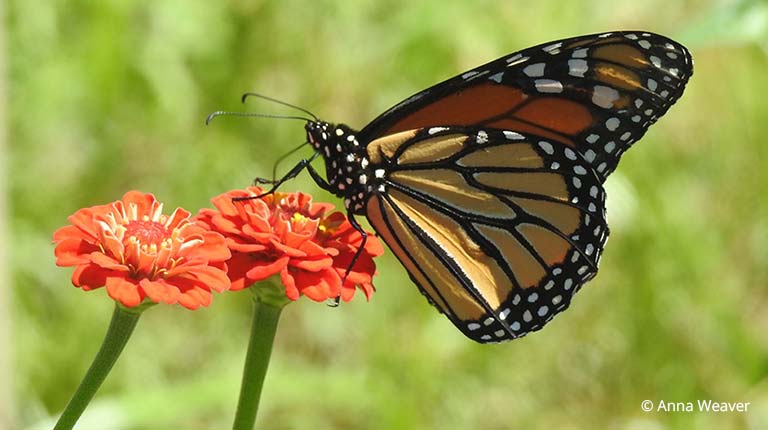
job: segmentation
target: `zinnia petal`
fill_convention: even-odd
[[[194,287],[185,291],[180,294],[178,303],[189,309],[194,310],[202,306],[208,306],[211,302],[212,296],[210,292],[204,288],[198,287]]]
[[[334,270],[323,270],[318,272],[298,271],[292,273],[296,284],[302,294],[315,301],[324,301],[330,298],[338,297],[340,293],[340,278]]]
[[[111,276],[118,277],[124,276],[124,274],[117,273],[103,268],[95,264],[89,264],[83,264],[76,267],[72,276],[72,282],[74,286],[79,287],[86,291],[103,287],[106,283],[107,278]]]
[[[93,252],[89,254],[91,262],[105,269],[115,271],[123,271],[128,272],[129,268],[117,261],[111,257],[98,252]]]
[[[229,289],[231,283],[225,272],[217,268],[207,266],[203,266],[194,270],[190,270],[184,277],[192,276],[199,284],[208,286],[212,290],[219,292],[225,291]]]
[[[106,280],[107,291],[110,297],[128,307],[134,307],[139,305],[143,299],[143,297],[135,281],[120,277],[108,277]]]
[[[172,304],[177,302],[180,294],[179,289],[161,279],[157,281],[151,281],[145,278],[138,282],[142,289],[149,299],[157,303],[164,302],[162,303]]]
[[[99,238],[100,229],[93,224],[93,220],[100,215],[109,211],[108,206],[104,205],[105,206],[96,206],[88,208],[84,208],[79,210],[74,214],[68,218],[73,227],[78,229],[87,238],[95,243]]]
[[[221,234],[212,232],[205,232],[203,235],[203,243],[195,249],[195,255],[201,255],[212,261],[225,261],[231,257],[231,253],[226,245],[226,241]]]
[[[98,250],[98,246],[92,244],[78,238],[67,238],[59,241],[55,249],[55,254],[57,259],[56,264],[62,267],[84,264],[90,261],[88,257],[89,254]]]
[[[285,268],[286,268],[290,260],[286,255],[273,261],[267,260],[258,260],[251,256],[251,269],[246,272],[247,278],[253,281],[259,281],[270,277],[278,273]]]

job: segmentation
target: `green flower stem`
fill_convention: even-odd
[[[272,347],[280,314],[283,308],[289,301],[285,296],[285,290],[267,283],[259,285],[254,285],[249,288],[253,294],[254,304],[254,312],[252,320],[251,330],[242,379],[240,395],[233,425],[233,430],[251,430],[254,426],[259,404],[260,397],[271,354]]]
[[[67,430],[72,429],[103,382],[116,361],[131,335],[145,306],[129,309],[116,304],[110,324],[101,347],[75,393],[56,424],[53,430]]]

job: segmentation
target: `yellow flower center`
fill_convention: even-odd
[[[292,217],[293,222],[304,222],[309,219],[305,216],[297,212],[295,212]]]

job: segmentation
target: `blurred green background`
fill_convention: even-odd
[[[222,118],[205,127],[204,116],[217,109],[286,113],[278,105],[238,102],[241,92],[257,91],[304,106],[323,118],[360,127],[388,107],[422,88],[515,50],[562,37],[619,29],[644,29],[667,35],[690,47],[695,59],[695,73],[685,95],[624,159],[607,183],[609,220],[612,230],[599,275],[578,294],[570,309],[536,334],[510,343],[487,346],[472,343],[426,303],[390,253],[379,261],[378,291],[369,304],[361,298],[335,309],[303,299],[285,309],[281,321],[257,427],[267,429],[493,429],[546,428],[691,429],[768,429],[768,4],[761,1],[690,0],[616,1],[346,1],[7,1],[1,27],[5,40],[5,148],[2,152],[8,209],[1,220],[10,237],[0,239],[8,261],[0,263],[10,283],[4,286],[0,323],[7,337],[0,354],[9,359],[0,395],[8,429],[42,429],[50,426],[67,402],[99,346],[114,306],[103,290],[85,293],[70,286],[71,269],[55,268],[51,235],[78,208],[114,201],[130,188],[154,193],[171,210],[178,205],[197,212],[213,195],[249,184],[255,175],[268,176],[276,158],[304,140],[303,125],[292,121]],[[145,313],[128,347],[81,421],[80,429],[228,429],[234,414],[250,316],[248,293],[217,294],[211,307],[194,312],[160,305]],[[644,413],[639,406],[643,399],[684,402],[704,399],[751,402],[748,413]],[[303,175],[284,189],[305,191],[342,206]]]

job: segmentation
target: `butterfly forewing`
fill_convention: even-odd
[[[362,130],[360,134],[365,141],[407,130],[438,126],[478,126],[528,132],[568,145],[580,152],[603,180],[614,170],[621,154],[643,135],[649,126],[665,112],[681,95],[685,85],[692,73],[692,60],[686,48],[662,35],[639,32],[616,32],[583,36],[547,43],[515,53],[479,67],[418,93],[384,113]]]
[[[571,296],[585,280],[594,275],[607,233],[604,214],[604,193],[598,178],[579,154],[566,145],[534,135],[500,130],[454,127],[444,127],[409,131],[370,143],[369,150],[387,170],[379,193],[367,201],[367,215],[374,228],[404,264],[422,292],[468,336],[480,342],[498,341],[518,337],[540,328],[553,316],[568,306]],[[426,158],[426,154],[441,154]]]

